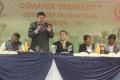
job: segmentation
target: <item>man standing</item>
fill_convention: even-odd
[[[53,28],[52,30],[52,25],[48,23],[45,21],[45,17],[46,17],[44,12],[38,12],[37,17],[37,21],[31,23],[30,26],[28,33],[28,35],[31,39],[32,37],[31,48],[33,51],[42,52],[49,52],[49,38],[53,38],[54,37]]]

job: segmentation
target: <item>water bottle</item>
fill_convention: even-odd
[[[68,52],[71,53],[72,49],[72,45],[71,44],[68,48]]]
[[[52,54],[55,54],[57,49],[57,46],[53,45],[52,44],[51,49]]]
[[[40,46],[35,46],[35,50],[38,54],[40,50]]]

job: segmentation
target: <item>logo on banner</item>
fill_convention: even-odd
[[[120,19],[120,5],[116,6],[118,7],[115,7],[114,13],[116,18],[119,19]]]

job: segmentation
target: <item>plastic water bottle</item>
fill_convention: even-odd
[[[72,46],[71,44],[68,48],[68,49],[69,54],[72,50]]]
[[[57,46],[53,45],[51,45],[51,50],[52,54],[55,54],[57,49]]]

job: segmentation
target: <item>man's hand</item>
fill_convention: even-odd
[[[47,31],[50,32],[52,31],[52,29],[51,25],[48,25]]]
[[[38,33],[40,30],[41,25],[40,27],[39,25],[35,31],[35,33]]]

